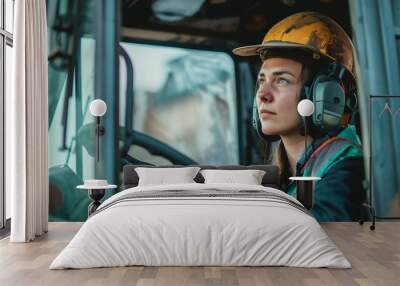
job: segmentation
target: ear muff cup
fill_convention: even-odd
[[[252,122],[253,127],[256,131],[257,135],[261,138],[267,141],[274,142],[272,141],[277,141],[281,138],[280,137],[279,135],[267,135],[262,132],[262,127],[261,122],[259,116],[257,104],[256,100],[256,96],[255,95],[253,102]]]
[[[325,74],[319,74],[314,77],[313,83],[310,89],[310,100],[314,101],[315,111],[312,117],[312,126],[325,132],[337,131],[343,128],[342,123],[342,118],[345,110],[346,102],[346,97],[345,92],[336,78]]]

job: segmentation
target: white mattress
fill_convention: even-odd
[[[137,192],[177,190],[208,191],[204,188],[221,191],[260,190],[301,206],[295,199],[276,189],[253,185],[223,184],[192,184],[135,187],[116,194],[101,205],[98,212],[87,220],[72,240],[50,265],[50,269],[103,267],[135,265],[156,266],[276,266],[350,268],[350,263],[327,235],[316,220],[298,207],[278,200],[246,197],[193,197],[147,198],[117,201],[123,197]]]

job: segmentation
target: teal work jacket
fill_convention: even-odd
[[[321,177],[321,181],[316,181],[314,185],[314,205],[310,212],[318,221],[350,221],[360,219],[362,212],[362,205],[365,201],[366,192],[363,187],[364,173],[363,155],[359,139],[353,125],[349,126],[336,135],[336,139],[332,139],[332,135],[327,135],[324,137],[315,139],[301,156],[296,165],[296,176],[316,176]],[[290,182],[286,189],[286,193],[296,197],[296,186],[295,182]],[[327,140],[332,143],[327,144]]]

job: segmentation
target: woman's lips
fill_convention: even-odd
[[[261,117],[268,117],[274,115],[275,115],[277,114],[268,110],[262,109],[261,108],[260,112],[259,112]]]

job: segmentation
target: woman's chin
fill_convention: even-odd
[[[279,135],[280,133],[279,131],[273,128],[262,127],[262,130],[263,134],[268,135]]]

